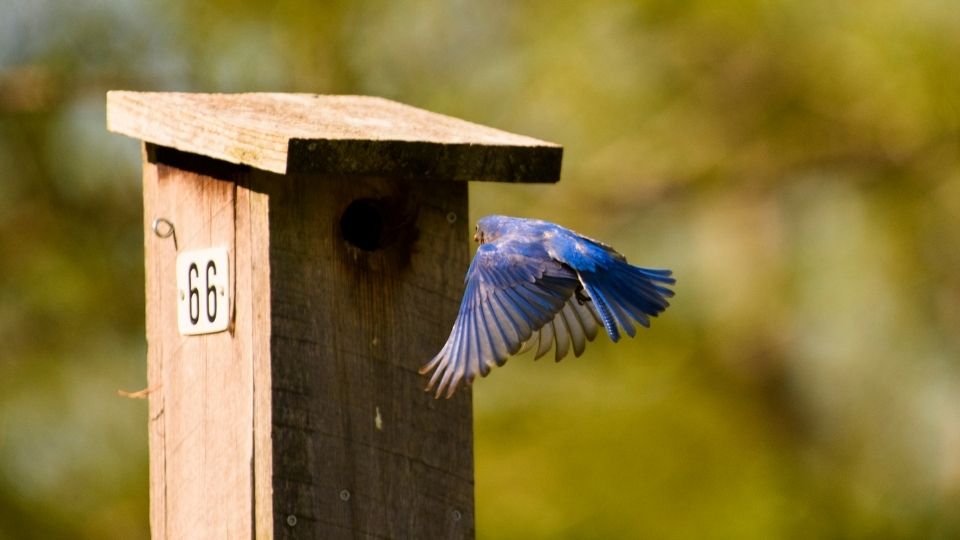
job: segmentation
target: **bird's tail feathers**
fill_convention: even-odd
[[[622,262],[618,262],[604,272],[580,272],[580,279],[603,325],[611,339],[615,342],[620,339],[620,327],[632,338],[636,333],[633,320],[646,328],[650,325],[649,317],[656,316],[669,306],[668,298],[674,295],[673,291],[664,285],[673,285],[675,281],[670,270],[641,268]]]

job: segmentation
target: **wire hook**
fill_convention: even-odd
[[[172,236],[173,238],[175,250],[178,250],[177,240],[174,226],[172,222],[167,219],[162,217],[157,217],[152,224],[152,229],[155,235],[160,238],[167,238]]]

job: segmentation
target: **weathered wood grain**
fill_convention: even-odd
[[[299,175],[278,176],[172,150],[149,147],[152,162],[145,163],[149,373],[158,390],[151,394],[151,526],[155,537],[459,538],[474,536],[472,429],[470,391],[439,403],[421,391],[424,381],[416,369],[442,345],[456,312],[463,272],[469,263],[466,184],[451,182],[410,182],[392,178],[346,178]],[[173,239],[158,239],[148,227],[157,216],[174,222],[180,250],[229,244],[235,283],[233,332],[187,337],[177,333]],[[367,252],[346,242],[340,221],[348,205],[360,199],[379,216],[378,249]]]
[[[151,529],[155,538],[252,537],[253,527],[251,512],[253,477],[253,342],[258,333],[250,306],[255,303],[250,293],[255,290],[249,239],[236,243],[236,183],[230,178],[217,178],[180,169],[167,164],[144,162],[148,356],[150,396]],[[235,304],[240,306],[232,331],[200,336],[181,336],[177,330],[175,261],[177,252],[219,245],[230,249]],[[178,250],[172,238],[158,238],[150,226],[157,217],[164,217],[175,225]]]
[[[269,253],[269,200],[265,194],[250,190],[245,175],[238,180],[237,199],[237,245],[238,257],[246,249],[249,253],[249,267],[238,269],[238,274],[243,271],[249,271],[251,279],[250,303],[238,307],[238,317],[250,317],[251,328],[255,329],[251,338],[251,350],[253,366],[253,394],[254,494],[254,530],[256,538],[272,538],[274,525],[273,504],[273,439],[272,414],[273,393],[271,373],[271,299]],[[245,314],[241,311],[245,309],[249,311]]]
[[[148,426],[150,505],[150,527],[153,538],[166,538],[165,515],[166,502],[164,394],[163,390],[164,340],[164,314],[169,314],[172,308],[164,305],[169,299],[170,289],[164,294],[164,274],[173,271],[172,267],[161,268],[161,262],[176,253],[172,245],[167,246],[157,238],[152,229],[153,216],[157,214],[159,185],[158,178],[158,167],[147,160],[146,144],[143,144],[143,186],[145,210],[144,217],[146,323],[146,336],[148,347],[147,387],[150,391],[148,395]]]
[[[107,129],[159,145],[279,173],[319,173],[329,175],[354,175],[387,176],[421,180],[473,180],[513,182],[554,182],[559,179],[562,149],[559,145],[502,131],[376,97],[261,93],[235,94],[162,93],[111,91],[107,97]]]
[[[280,177],[252,171],[251,189],[268,194],[270,222],[271,331],[274,529],[279,537],[336,538],[468,538],[474,537],[472,419],[469,390],[448,401],[437,402],[422,391],[424,380],[416,371],[443,343],[456,312],[464,269],[469,263],[466,184],[405,182],[392,178],[319,178],[303,175]],[[367,252],[349,245],[341,231],[341,219],[347,207],[355,200],[369,201],[382,214],[382,248]]]

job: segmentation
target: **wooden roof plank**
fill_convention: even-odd
[[[515,134],[376,97],[275,93],[213,94],[111,91],[107,96],[107,129],[155,144],[278,173],[318,173],[397,176],[431,179],[524,182],[554,182],[559,179],[563,148],[555,144]]]

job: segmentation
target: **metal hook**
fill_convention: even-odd
[[[173,238],[175,250],[178,250],[177,241],[174,224],[166,218],[160,217],[154,220],[152,224],[152,229],[156,236],[160,238],[167,238],[172,236]],[[165,230],[161,230],[162,225],[165,226]]]

